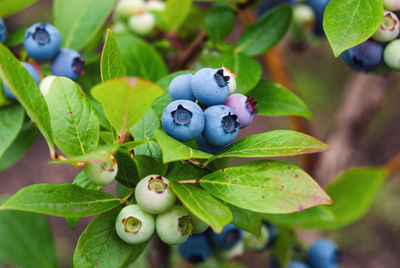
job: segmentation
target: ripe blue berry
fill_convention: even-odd
[[[153,216],[140,209],[138,205],[130,205],[123,208],[117,216],[115,225],[116,231],[118,235],[121,239],[127,243],[132,244],[136,244],[144,242],[150,239],[155,229],[155,222]]]
[[[203,262],[207,259],[212,255],[212,249],[209,243],[205,234],[195,234],[191,236],[190,236],[187,241],[186,241],[182,244],[180,244],[178,249],[180,254],[182,258],[193,264],[198,264]]]
[[[64,76],[73,80],[77,80],[83,73],[84,61],[78,52],[72,49],[61,49],[53,60],[51,64],[51,70],[53,75],[60,76]]]
[[[85,172],[87,176],[93,183],[104,186],[110,183],[116,176],[118,172],[118,167],[116,159],[111,155],[103,159],[99,159],[90,161],[85,163],[84,168]]]
[[[244,231],[243,234],[243,242],[245,247],[251,250],[264,250],[269,240],[269,233],[268,228],[264,225],[263,225],[259,236],[257,236],[251,233]]]
[[[35,59],[40,60],[47,60],[52,59],[56,55],[60,48],[61,44],[61,36],[59,32],[55,27],[50,24],[42,23],[36,23],[28,28],[24,36],[24,46],[29,56]]]
[[[249,125],[252,121],[254,116],[257,112],[256,106],[257,102],[254,101],[254,98],[249,98],[246,96],[242,94],[231,94],[227,99],[224,104],[229,107],[234,111],[238,118],[240,126],[240,128],[243,128]]]
[[[232,248],[241,241],[243,233],[243,231],[231,223],[227,225],[226,225],[220,234],[218,234],[210,230],[210,240],[213,247],[220,249],[227,249]]]
[[[193,220],[188,210],[181,206],[174,206],[172,209],[164,213],[158,215],[156,219],[156,227],[157,233],[160,239],[164,242],[171,245],[177,245],[185,242],[192,233],[193,228],[192,224]]]
[[[291,261],[288,267],[289,268],[308,268],[310,267],[306,264],[302,262],[298,261]]]
[[[393,13],[385,10],[384,15],[382,22],[380,26],[372,37],[374,39],[379,42],[387,42],[391,41],[397,37],[398,37],[399,33],[399,20],[396,14]]]
[[[322,35],[324,34],[323,25],[323,17],[326,7],[330,1],[331,0],[307,0],[306,3],[308,5],[313,9],[316,17],[315,29],[315,33],[318,35]]]
[[[383,2],[385,10],[394,11],[399,11],[400,9],[400,0],[383,0]]]
[[[395,69],[399,70],[400,68],[400,38],[389,43],[384,50],[384,60],[386,64],[387,65],[392,68]]]
[[[184,99],[186,100],[195,101],[192,90],[191,83],[193,76],[192,74],[183,74],[175,77],[171,82],[169,86],[169,94],[172,100]]]
[[[2,18],[0,18],[0,43],[4,43],[4,42],[6,39],[7,35],[7,31],[5,25],[5,24]]]
[[[340,264],[341,256],[339,249],[337,245],[331,241],[327,239],[320,239],[311,246],[308,251],[307,256],[307,260],[312,268],[338,268]]]
[[[201,103],[208,106],[220,104],[224,103],[227,98],[229,94],[229,87],[228,82],[231,76],[226,76],[223,69],[204,68],[200,70],[193,76],[191,84],[193,92],[194,97]]]
[[[357,66],[361,69],[367,71],[371,70],[377,67],[382,63],[383,55],[383,45],[372,40],[368,40],[348,50],[349,56],[353,64],[351,65]]]
[[[170,209],[171,209],[175,202],[175,195],[172,191],[169,186],[169,181],[165,178],[159,175],[149,175],[141,180],[137,185],[135,191],[135,196],[137,203],[141,209],[149,213],[153,214],[157,214],[165,212]]]
[[[40,79],[39,75],[34,67],[30,64],[26,62],[21,62],[21,65],[26,69],[33,79],[38,86]],[[10,99],[16,100],[15,96],[11,93],[4,81],[2,81],[2,84],[4,92]]]
[[[193,139],[199,135],[203,131],[205,122],[204,115],[202,109],[195,103],[191,101],[187,100],[177,100],[170,103],[166,108],[163,113],[162,118],[162,126],[166,133],[172,137],[178,140],[183,141],[188,141]]]
[[[232,109],[227,106],[223,105],[217,105],[209,108],[204,112],[205,123],[203,135],[209,143],[215,146],[224,146],[230,143],[237,137],[239,130],[239,126],[238,117]]]
[[[202,134],[200,134],[200,135],[196,137],[196,142],[198,146],[198,150],[211,154],[215,154],[223,150],[226,146],[216,146],[211,144],[206,140]]]

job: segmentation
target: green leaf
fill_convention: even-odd
[[[134,162],[130,153],[130,152],[125,149],[120,148],[115,155],[116,160],[117,158],[118,168],[118,172],[116,178],[117,181],[122,184],[130,188],[134,188],[139,181],[140,181],[140,177],[139,177],[137,168]]]
[[[146,112],[142,118],[130,129],[130,131],[135,140],[142,140],[151,141],[155,140],[154,129],[159,128],[161,128],[161,125],[159,117],[155,114],[153,110],[151,108],[146,111]]]
[[[150,107],[155,98],[162,94],[162,89],[156,84],[141,79],[131,78],[126,78],[122,79],[115,79],[107,81],[92,88],[91,93],[95,99],[102,103],[106,114],[113,127],[117,130],[118,133],[124,133],[139,121]]]
[[[308,135],[289,130],[276,130],[257,134],[244,138],[231,145],[207,161],[209,162],[219,158],[228,157],[269,157],[288,156],[306,154],[327,151],[331,149],[331,147]]]
[[[297,96],[292,92],[286,89],[280,85],[272,82],[266,81],[261,81],[254,89],[247,93],[248,97],[253,97],[257,102],[258,115],[273,116],[289,116],[295,115],[304,117],[312,121],[312,116],[311,112],[304,102]]]
[[[295,165],[287,163],[275,161],[268,161],[260,160],[239,166],[223,169],[212,173],[204,177],[200,181],[200,185],[213,195],[226,202],[241,208],[256,212],[265,213],[288,213],[296,211],[301,211],[310,207],[327,204],[331,204],[331,199],[308,174]]]
[[[223,65],[227,68],[233,73],[237,74],[236,78],[235,78],[237,85],[235,93],[239,93],[246,94],[250,90],[254,88],[260,80],[262,75],[262,68],[259,62],[253,58],[243,54],[239,53],[231,52],[227,52],[215,60],[212,64],[214,68],[219,68]]]
[[[204,23],[204,27],[211,40],[216,43],[224,40],[228,37],[232,30],[234,25],[235,19],[235,15],[231,4],[225,3],[215,3],[209,10],[206,15]]]
[[[79,162],[89,162],[93,160],[101,159],[114,154],[117,150],[119,146],[119,144],[109,144],[107,145],[99,146],[97,149],[91,152],[84,155],[81,155],[61,160],[52,161],[53,164],[68,163],[74,165]]]
[[[163,156],[163,162],[166,163],[175,161],[179,160],[198,159],[206,159],[212,157],[212,155],[204,152],[193,149],[178,141],[168,135],[163,131],[159,129],[155,129],[154,134],[155,132],[156,139],[161,148]]]
[[[32,4],[38,0],[17,0],[19,1],[11,0],[3,0],[1,1],[0,2],[0,17],[5,17],[13,14]]]
[[[232,223],[241,229],[251,233],[257,236],[259,236],[261,231],[262,223],[262,218],[260,214],[231,205],[229,205],[230,209],[232,213],[233,217]]]
[[[133,160],[137,168],[139,179],[139,180],[149,175],[156,174],[162,174],[161,166],[155,160],[150,157],[143,155],[136,155],[134,156]]]
[[[24,36],[27,29],[28,28],[22,27],[24,28],[20,28],[11,33],[8,33],[5,41],[5,45],[8,47],[10,47],[22,44],[24,40]],[[0,4],[1,6],[1,1]]]
[[[296,240],[296,235],[295,231],[291,228],[290,227],[278,226],[278,235],[276,240],[274,243],[271,254],[275,257],[278,262],[278,267],[287,267],[292,258],[293,246],[295,244]]]
[[[57,77],[52,83],[49,91],[45,97],[50,113],[52,129],[55,142],[58,148],[67,155],[72,156],[85,154],[95,149],[98,145],[100,126],[96,113],[83,92],[72,80],[64,77]]]
[[[167,74],[167,68],[164,61],[160,55],[154,47],[143,40],[136,37],[129,33],[124,34],[115,34],[122,56],[124,60],[127,73],[128,76],[132,76],[144,78],[152,81],[156,81],[161,78]]]
[[[122,207],[118,207],[108,212],[101,214],[92,220],[80,237],[74,253],[73,262],[73,267],[125,267],[139,257],[143,250],[145,249],[147,242],[135,245],[128,244],[121,240],[118,236],[115,229],[115,220]]]
[[[111,79],[118,78],[126,76],[126,71],[123,59],[120,51],[118,45],[117,41],[114,35],[110,29],[108,29],[105,43],[102,51],[101,60],[101,77],[103,82]]]
[[[331,0],[327,6],[324,14],[323,27],[326,35],[336,57],[340,55],[344,51],[365,41],[373,35],[382,22],[384,12],[382,0],[349,0],[345,1],[339,0]]]
[[[267,51],[277,44],[284,36],[288,30],[291,22],[292,14],[292,10],[290,6],[286,5],[279,5],[279,6],[270,10],[257,20],[254,24],[247,27],[238,42],[236,50],[250,56],[254,56],[259,55]]]
[[[7,86],[12,93],[18,100],[23,107],[30,118],[37,126],[45,138],[50,147],[53,148],[53,139],[51,129],[50,116],[46,102],[42,94],[33,79],[26,70],[7,48],[2,44],[0,44],[0,75]]]
[[[179,26],[183,23],[190,12],[192,3],[192,0],[167,0],[165,8],[162,13],[162,20],[165,28],[169,31],[179,28]]]
[[[0,259],[13,264],[18,267],[31,268],[41,267],[46,268],[53,268],[58,266],[55,246],[50,226],[46,218],[42,215],[25,212],[15,211],[0,211]]]
[[[99,191],[83,189],[78,186],[69,184],[51,185],[53,184],[34,184],[21,189],[1,206],[0,209],[5,209],[26,211],[64,217],[81,217],[93,215],[110,210],[120,204],[120,200],[111,195]]]
[[[115,2],[114,0],[104,0],[100,1],[96,0],[55,0],[54,2],[53,11],[54,25],[59,31],[63,39],[63,47],[72,48],[76,50],[80,50],[87,45],[101,28],[102,25],[110,13]]]
[[[21,106],[16,105],[5,107],[0,109],[0,130],[1,128],[0,135],[0,158],[4,153],[9,146],[10,146],[17,136],[22,127],[25,114]]]
[[[144,144],[150,142],[147,140],[139,140],[135,139],[135,141],[126,142],[121,145],[121,146],[125,148],[129,151],[130,151]]]
[[[160,147],[158,143],[151,141],[139,146],[134,149],[135,155],[141,155],[150,157],[160,163],[162,163],[163,162],[162,157],[162,152]]]

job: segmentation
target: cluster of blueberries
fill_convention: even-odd
[[[230,72],[226,67],[219,69],[205,68],[201,69],[194,74],[183,74],[176,77],[171,81],[169,88],[169,95],[173,101],[165,109],[162,116],[162,126],[166,133],[177,140],[185,142],[185,141],[196,140],[200,150],[209,153],[215,153],[223,149],[237,137],[240,128],[248,126],[252,121],[254,116],[257,112],[256,103],[253,99],[241,94],[232,94],[236,88],[235,75]]]
[[[61,49],[61,36],[58,30],[53,25],[44,23],[35,23],[26,30],[24,37],[24,47],[28,55],[36,61],[44,61],[51,60],[51,71],[54,76],[64,76],[76,81],[83,72],[84,61],[78,52],[70,48]],[[22,66],[26,69],[37,84],[40,82],[40,77],[38,72],[34,66],[26,62],[21,62]],[[0,42],[4,42],[6,38],[7,34],[6,28],[3,20],[0,17]],[[3,80],[3,90],[8,97],[15,100],[15,96],[11,93]]]
[[[115,9],[115,19],[116,23],[113,27],[113,32],[125,32],[128,27],[133,33],[144,36],[148,35],[153,32],[156,24],[156,20],[155,16],[159,15],[163,11],[165,7],[165,3],[161,1],[157,0],[146,1],[142,0],[120,0]]]

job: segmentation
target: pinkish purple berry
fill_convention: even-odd
[[[257,112],[256,105],[256,101],[255,103],[254,98],[250,98],[242,94],[233,94],[229,96],[225,102],[225,105],[229,107],[235,112],[238,117],[240,128],[243,128],[249,125],[252,121],[254,116]]]

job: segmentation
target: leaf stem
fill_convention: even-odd
[[[125,197],[122,199],[121,198],[121,203],[124,205],[129,204],[129,201],[134,194],[135,192],[135,188],[132,188],[130,193]]]
[[[190,159],[187,159],[189,160],[185,160],[189,163],[193,165],[201,168],[205,168],[208,164],[209,163],[208,160],[205,162],[204,163],[202,162]]]
[[[200,179],[195,179],[191,180],[185,180],[179,181],[179,183],[186,184],[198,184],[200,183]]]

